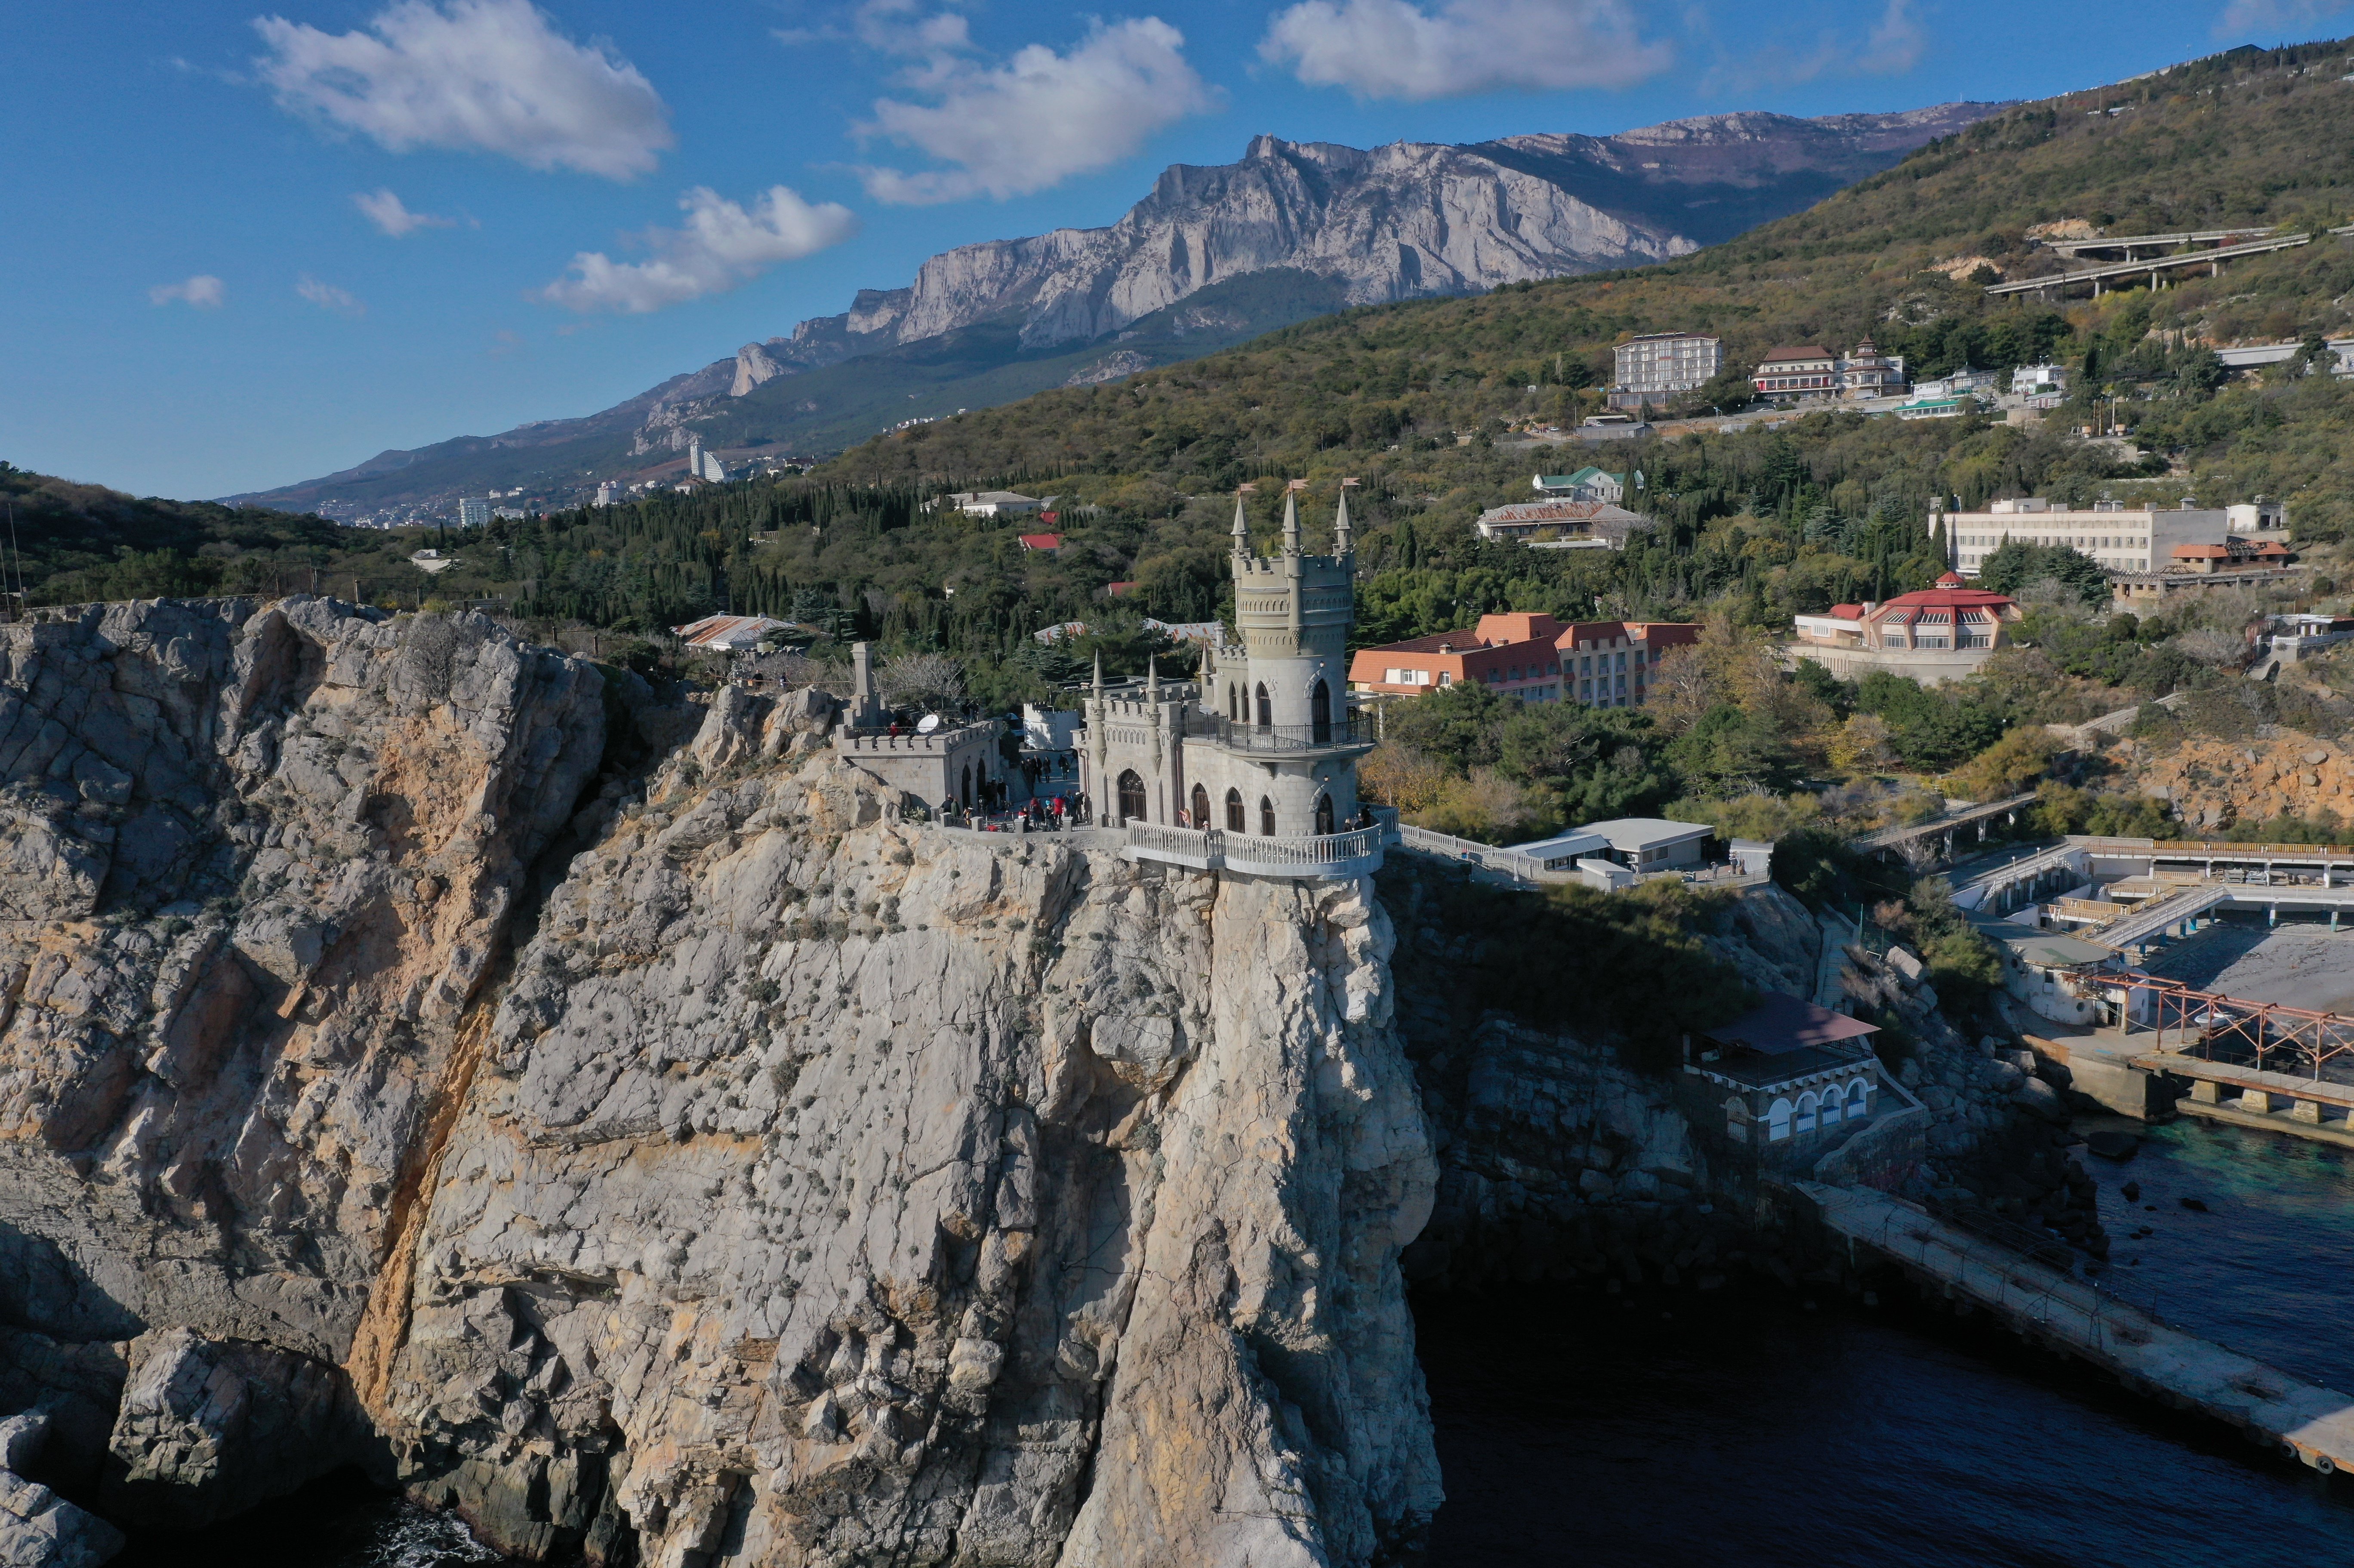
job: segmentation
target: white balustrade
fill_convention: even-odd
[[[1378,827],[1330,835],[1298,837],[1257,837],[1218,830],[1199,830],[1131,821],[1126,826],[1127,850],[1135,857],[1182,864],[1199,869],[1226,869],[1269,875],[1341,876],[1357,874],[1378,868],[1384,831]]]

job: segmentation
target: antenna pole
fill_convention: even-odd
[[[18,544],[14,516],[13,498],[7,507],[11,551],[15,560],[16,588],[15,593],[16,603],[15,608],[20,611],[24,608],[25,591],[22,574],[21,549]]]

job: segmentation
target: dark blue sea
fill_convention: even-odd
[[[1422,1297],[1415,1303],[1448,1500],[1434,1524],[1430,1568],[2329,1568],[2354,1563],[2354,1479],[2325,1479],[2204,1420],[2166,1411],[1979,1321],[1957,1324],[1893,1291],[1872,1308],[1828,1289],[1812,1298],[1768,1288],[1640,1302],[1535,1287],[1514,1293]],[[2186,1121],[2155,1130],[2129,1162],[2094,1161],[2119,1283],[2175,1320],[2315,1382],[2354,1392],[2354,1163],[2342,1152],[2272,1135]],[[451,1523],[348,1483],[331,1483],[199,1541],[126,1555],[123,1568],[487,1568],[500,1563]],[[2139,1182],[2139,1203],[2121,1198],[2125,1181]]]
[[[1433,1527],[1433,1568],[1768,1564],[1804,1568],[2106,1568],[2354,1564],[2354,1483],[2276,1458],[2218,1424],[2166,1411],[1989,1326],[1956,1323],[1893,1292],[1870,1309],[1829,1289],[1813,1299],[1776,1290],[1643,1303],[1532,1288],[1512,1295],[1421,1298],[1416,1308],[1448,1500]],[[2354,1391],[2354,1167],[2342,1151],[2266,1134],[2187,1121],[2157,1129],[2130,1161],[2094,1160],[2120,1282],[2174,1320],[2317,1383]],[[2118,1192],[2128,1179],[2143,1191],[2130,1206]]]

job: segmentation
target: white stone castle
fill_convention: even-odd
[[[1097,823],[1125,828],[1131,856],[1205,869],[1292,878],[1352,876],[1380,865],[1383,829],[1360,825],[1355,762],[1373,743],[1346,705],[1346,639],[1353,619],[1352,532],[1344,488],[1333,524],[1332,555],[1312,556],[1302,550],[1296,481],[1287,490],[1280,554],[1263,557],[1253,549],[1241,494],[1232,530],[1239,646],[1220,645],[1206,660],[1200,683],[1164,683],[1151,673],[1140,692],[1107,695],[1098,669],[1080,736],[1081,786],[1094,800]]]

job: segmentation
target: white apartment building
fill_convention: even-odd
[[[2219,543],[2234,529],[2236,508],[2157,507],[2153,503],[2130,509],[2117,502],[2102,502],[2083,509],[2063,508],[2041,497],[1994,501],[1986,511],[1948,513],[1943,516],[1957,570],[1967,578],[1976,577],[1984,559],[2009,539],[2041,546],[2062,545],[2087,556],[2106,569],[2128,573],[2163,571],[2173,564],[2176,546]],[[2285,528],[2286,518],[2276,503],[2265,503],[2261,514]],[[2259,517],[2258,507],[2243,508],[2251,524]]]
[[[458,503],[458,523],[461,527],[485,526],[492,517],[492,506],[488,498],[461,498]]]
[[[1696,390],[1719,373],[1723,360],[1721,340],[1702,334],[1672,333],[1640,335],[1615,347],[1616,372],[1607,401],[1611,407],[1633,408],[1647,402],[1664,402],[1673,395]]]

